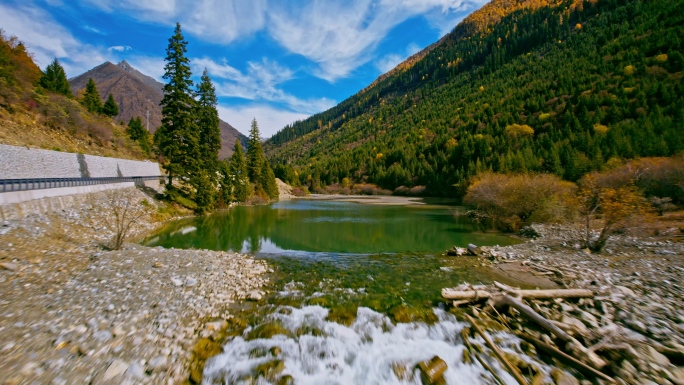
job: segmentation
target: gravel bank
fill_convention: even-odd
[[[190,352],[198,340],[211,334],[230,317],[230,305],[247,297],[260,298],[268,279],[263,276],[270,270],[265,263],[244,255],[226,252],[151,248],[129,243],[117,251],[106,251],[100,246],[111,238],[111,214],[105,194],[94,194],[82,203],[67,210],[5,223],[0,229],[0,383],[13,384],[145,383],[156,384],[178,383],[188,379]],[[156,203],[137,189],[127,189],[125,198],[137,202],[145,199],[150,213],[156,211]],[[144,234],[158,225],[147,214],[132,230],[132,236]]]
[[[582,343],[607,363],[601,370],[621,384],[684,384],[684,287],[682,280],[684,269],[684,243],[677,223],[665,223],[654,236],[652,229],[634,228],[627,234],[613,236],[602,253],[594,254],[582,249],[579,244],[580,232],[567,226],[545,225],[532,225],[539,237],[517,245],[504,247],[480,248],[482,258],[492,261],[494,269],[515,264],[528,273],[542,275],[556,282],[560,287],[590,289],[595,293],[594,298],[577,300],[533,300],[527,301],[536,311]],[[552,340],[544,330],[513,310],[503,315],[512,331],[522,331],[548,343],[555,344],[562,350],[567,348],[562,341]],[[554,383],[579,384],[577,380],[562,376],[554,379]],[[565,367],[584,384],[590,384],[582,374]],[[483,318],[480,311],[491,312],[486,304],[472,305]],[[494,287],[479,287],[492,293],[500,291]],[[490,319],[499,319],[497,313],[491,313]],[[541,353],[540,358],[549,359]]]

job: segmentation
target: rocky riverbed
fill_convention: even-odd
[[[618,383],[639,385],[654,384],[684,384],[684,287],[681,279],[684,272],[684,245],[679,227],[667,224],[657,230],[634,229],[626,234],[613,236],[602,253],[590,253],[579,246],[580,232],[567,226],[539,225],[528,229],[529,233],[537,233],[537,237],[519,245],[478,249],[481,258],[491,264],[494,271],[510,271],[512,266],[520,272],[555,282],[560,288],[591,289],[595,297],[576,300],[569,299],[525,300],[535,311],[581,343],[592,355],[605,363],[600,369]],[[515,309],[499,314],[481,300],[479,304],[461,302],[467,311],[478,316],[484,324],[501,323],[511,332],[522,332],[561,350],[568,350],[566,344]],[[555,372],[553,379],[557,384],[602,383],[607,382],[569,366],[560,365],[568,372]],[[500,292],[500,287],[487,286],[471,287],[465,286],[460,289]],[[559,363],[543,352],[535,353],[533,348],[532,354],[553,363]],[[550,378],[540,375],[537,383],[546,383]],[[530,372],[530,368],[520,361],[523,365],[521,372]],[[581,359],[586,353],[574,356]]]
[[[189,378],[191,353],[196,344],[222,327],[231,317],[231,304],[247,298],[259,299],[262,295],[270,268],[263,262],[242,254],[199,250],[180,250],[144,247],[130,242],[118,251],[108,251],[101,246],[111,241],[114,222],[111,197],[100,192],[65,210],[4,222],[0,228],[0,369],[0,384],[72,384],[147,383],[162,384],[181,383]],[[131,237],[141,235],[158,226],[158,203],[137,189],[128,189],[119,197],[136,203],[135,208],[146,212],[131,228]]]

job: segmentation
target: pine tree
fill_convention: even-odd
[[[102,108],[102,113],[110,117],[113,117],[119,114],[119,108],[115,100],[114,99],[112,94],[109,94],[108,98],[104,104]]]
[[[130,119],[127,129],[127,133],[131,139],[138,142],[142,150],[149,156],[151,151],[150,147],[149,138],[149,134],[147,130],[143,127],[141,118],[138,115],[138,117]]]
[[[103,107],[101,99],[95,83],[92,78],[89,78],[81,103],[85,106],[88,111],[96,113],[100,113]]]
[[[250,181],[258,186],[261,185],[260,179],[265,158],[264,154],[257,122],[255,117],[252,122],[249,137],[247,153],[247,167]]]
[[[168,187],[172,188],[173,176],[187,176],[198,169],[197,161],[199,158],[198,137],[195,120],[193,114],[196,103],[192,96],[192,88],[191,72],[189,60],[185,55],[187,51],[187,43],[182,35],[180,23],[177,23],[174,34],[169,40],[167,51],[164,79],[169,82],[163,86],[164,96],[160,104],[162,108],[162,124],[155,134],[155,142],[158,147],[158,152],[165,160],[164,168],[168,173]]]
[[[233,200],[239,202],[243,202],[250,198],[251,192],[250,183],[249,181],[247,164],[242,150],[242,146],[238,140],[236,140],[233,153],[229,161],[229,175],[226,175],[229,179],[231,187]]]
[[[212,175],[216,175],[219,165],[218,154],[221,147],[221,142],[219,124],[219,116],[216,108],[217,100],[214,87],[205,69],[201,78],[201,81],[196,90],[197,97],[197,123],[199,131],[200,158],[202,163],[202,167]]]
[[[48,65],[43,75],[39,81],[40,85],[45,89],[54,92],[70,97],[72,96],[71,90],[64,70],[57,59],[56,57],[53,62]]]
[[[270,199],[277,199],[279,196],[279,191],[275,180],[275,176],[273,171],[268,161],[264,161],[260,178],[263,189],[266,193]]]

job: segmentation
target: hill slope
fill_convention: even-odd
[[[145,155],[138,144],[128,139],[124,128],[106,117],[90,113],[74,99],[48,92],[35,85],[42,74],[23,44],[15,37],[5,37],[0,29],[0,143],[10,145],[36,147],[55,150],[132,159],[144,159]]]
[[[114,118],[127,123],[130,119],[140,116],[145,125],[148,111],[149,111],[149,130],[153,133],[161,124],[161,109],[159,105],[163,97],[163,84],[148,76],[143,74],[131,66],[125,60],[116,65],[109,62],[104,63],[70,80],[72,91],[75,96],[84,90],[89,78],[93,79],[103,100],[111,93],[118,104],[120,113]],[[222,147],[218,156],[222,159],[230,156],[236,140],[246,143],[247,138],[229,124],[221,120],[219,124],[221,135]]]
[[[327,111],[287,127],[267,142],[266,149],[273,161],[289,165],[278,169],[277,176],[294,183],[333,184],[345,178],[376,183],[385,188],[425,186],[430,195],[459,195],[470,177],[480,171],[515,172],[551,172],[573,181],[587,171],[603,168],[611,157],[667,156],[684,149],[681,125],[684,118],[684,89],[682,81],[684,29],[683,1],[594,0],[586,1],[496,0],[470,16],[436,44],[379,79],[373,85]]]

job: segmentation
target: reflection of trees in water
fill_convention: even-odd
[[[473,234],[474,228],[470,221],[458,220],[444,210],[422,210],[400,207],[351,205],[348,210],[294,210],[269,206],[239,207],[214,215],[177,222],[162,230],[160,241],[155,243],[167,247],[190,248],[203,248],[217,250],[243,250],[244,245],[249,252],[260,252],[263,239],[267,239],[280,248],[286,250],[359,253],[419,251],[438,251],[457,245],[464,246],[470,243],[485,245],[511,243],[505,238],[488,234]],[[196,231],[183,234],[179,231],[190,226],[197,227]]]

